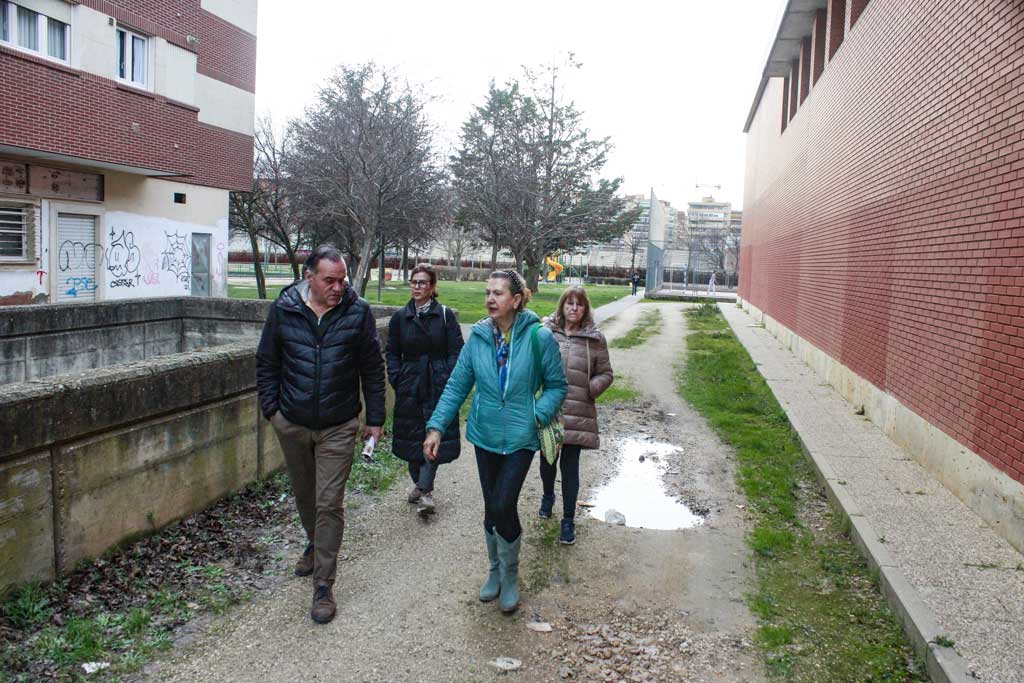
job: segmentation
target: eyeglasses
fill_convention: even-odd
[[[425,288],[430,286],[430,280],[412,280],[409,285],[413,288]]]

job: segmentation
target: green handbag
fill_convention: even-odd
[[[560,409],[548,425],[538,425],[538,435],[541,446],[542,455],[552,466],[559,456],[565,438],[565,431],[563,418]],[[538,323],[532,328],[531,343],[537,375],[543,380],[543,370],[541,360],[541,353],[539,345],[539,330],[542,323]],[[543,386],[536,394],[538,398],[543,390]]]

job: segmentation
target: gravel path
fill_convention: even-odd
[[[670,466],[669,486],[681,498],[711,511],[704,525],[690,531],[662,532],[611,526],[579,514],[578,543],[570,548],[551,543],[558,521],[542,522],[535,513],[540,494],[539,476],[531,474],[521,499],[521,514],[527,527],[522,560],[523,606],[514,617],[504,617],[493,604],[480,604],[475,595],[485,574],[486,554],[482,536],[482,504],[471,445],[466,443],[460,460],[440,469],[436,486],[437,516],[424,521],[404,499],[405,480],[373,504],[350,512],[337,583],[338,617],[329,625],[317,626],[307,617],[312,590],[308,579],[290,578],[268,593],[212,622],[193,642],[148,670],[148,679],[178,681],[490,681],[517,675],[531,680],[716,681],[763,681],[762,667],[750,642],[754,623],[741,599],[751,577],[743,537],[745,530],[728,451],[677,396],[672,376],[685,332],[681,305],[660,305],[665,322],[661,335],[630,351],[613,350],[613,366],[645,394],[642,406],[602,409],[603,449],[584,455],[582,498],[615,470],[615,438],[639,432],[683,447]],[[646,304],[627,308],[605,327],[610,339],[627,331]],[[501,673],[490,662],[503,655],[521,661],[519,673]],[[554,631],[542,634],[526,627],[531,620],[549,622]]]

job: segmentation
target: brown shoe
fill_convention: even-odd
[[[336,611],[336,605],[332,591],[331,586],[327,584],[321,584],[316,587],[314,594],[311,611],[311,619],[317,623],[322,624],[328,623],[334,618]]]
[[[417,503],[420,499],[422,493],[418,487],[414,485],[409,491],[407,495],[407,499],[409,503]]]
[[[303,577],[311,575],[314,570],[314,547],[313,543],[308,543],[303,553],[296,562],[294,572],[295,576]]]

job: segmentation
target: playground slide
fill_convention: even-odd
[[[546,259],[546,263],[551,269],[547,274],[547,280],[550,282],[554,282],[560,273],[564,270],[564,266],[552,257],[548,256]]]

